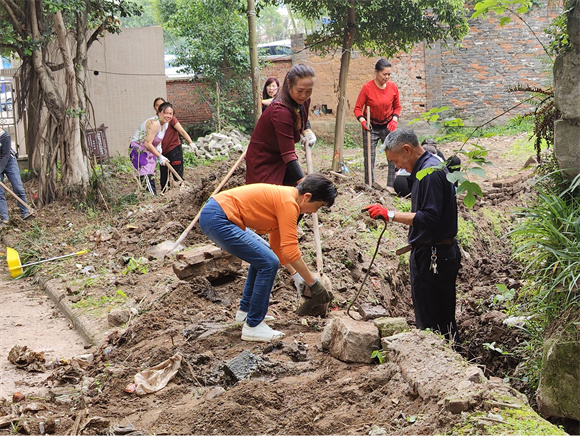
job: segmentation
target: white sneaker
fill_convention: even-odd
[[[243,312],[245,311],[238,310],[236,313],[235,319],[236,323],[242,323],[246,321],[247,316],[248,312]],[[272,317],[274,316],[266,315],[264,319],[264,321],[272,321],[276,318]]]
[[[241,339],[246,341],[267,342],[271,341],[275,339],[282,339],[285,335],[284,333],[273,329],[263,322],[262,322],[255,327],[251,327],[245,322],[242,329],[242,334]]]

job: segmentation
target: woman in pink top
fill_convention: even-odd
[[[157,115],[144,121],[132,136],[130,146],[130,157],[133,165],[146,189],[154,195],[156,194],[154,178],[155,168],[158,161],[161,166],[167,165],[168,160],[161,153],[161,142],[167,129],[169,123],[174,116],[173,107],[170,103],[162,103],[157,110]]]
[[[384,142],[388,134],[396,129],[401,110],[398,87],[390,80],[391,74],[391,64],[385,59],[380,59],[375,66],[375,78],[363,85],[356,102],[354,112],[357,119],[361,124],[363,129],[363,144],[365,175],[365,183],[369,184],[368,175],[368,160],[367,153],[368,131],[371,131],[371,172],[372,176],[371,185],[374,181],[374,170],[377,144],[379,139]],[[387,186],[393,186],[395,177],[395,164],[389,163]],[[369,107],[371,119],[367,121],[367,107]]]

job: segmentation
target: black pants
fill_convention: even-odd
[[[461,260],[461,256],[459,248],[456,242],[452,244],[414,247],[410,256],[410,274],[412,295],[415,317],[416,327],[420,329],[429,329],[439,332],[456,345],[460,343],[460,337],[455,318],[456,298],[456,280]],[[437,275],[430,268],[432,255],[436,255]]]
[[[397,175],[395,178],[394,182],[393,187],[398,196],[402,197],[406,197],[410,195],[411,191],[411,190],[408,183],[408,175]]]
[[[183,180],[183,150],[182,145],[180,145],[163,155],[170,160],[168,161]],[[160,184],[163,193],[165,191],[169,182],[168,177],[169,169],[165,166],[160,166]],[[173,178],[176,182],[178,180],[174,175]]]
[[[376,158],[376,150],[379,138],[383,143],[390,132],[386,126],[373,126],[373,130],[370,132],[371,150],[371,172],[372,180],[370,184],[374,183],[375,179],[374,171]],[[368,152],[367,148],[368,138],[368,133],[363,127],[363,150],[365,174],[365,184],[369,184],[368,175]],[[389,162],[388,167],[387,186],[393,186],[395,178],[396,167],[393,163]]]

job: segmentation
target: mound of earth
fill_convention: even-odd
[[[60,297],[87,321],[98,342],[90,350],[95,360],[84,368],[61,367],[38,388],[47,403],[43,423],[51,419],[53,433],[97,434],[113,427],[116,434],[156,433],[191,434],[424,434],[445,433],[462,418],[442,411],[440,404],[424,401],[390,365],[344,364],[321,349],[321,332],[329,319],[296,316],[295,311],[299,301],[290,276],[282,268],[272,293],[270,312],[277,319],[270,325],[286,333],[285,339],[267,345],[240,341],[241,326],[233,321],[248,267],[244,265],[235,273],[214,281],[201,276],[191,281],[179,280],[173,272],[174,258],[154,259],[150,249],[165,241],[176,241],[239,156],[234,154],[227,160],[186,170],[185,185],[153,198],[138,192],[135,178],[112,169],[94,202],[111,199],[99,214],[85,212],[83,206],[63,200],[40,209],[34,222],[18,222],[18,228],[4,233],[4,241],[21,252],[48,258],[88,248],[89,254],[43,265],[35,273],[59,292]],[[457,321],[463,336],[463,356],[480,367],[487,377],[512,378],[519,362],[512,356],[500,353],[526,340],[523,331],[505,326],[502,302],[496,298],[499,283],[517,292],[521,267],[512,261],[509,240],[502,238],[514,218],[514,212],[531,194],[530,170],[521,170],[529,156],[510,156],[511,146],[524,136],[485,138],[490,160],[496,164],[480,182],[485,195],[472,210],[460,205],[464,237],[460,240],[463,258],[458,283]],[[347,177],[324,170],[330,166],[332,149],[318,148],[314,164],[335,181],[340,195],[329,213],[319,213],[325,272],[331,279],[333,297],[331,317],[344,311],[358,292],[383,226],[360,209],[378,201],[393,209],[408,206],[408,201],[396,198],[388,189],[367,188],[363,183],[361,150],[347,149],[344,156],[353,172]],[[394,251],[406,244],[406,227],[389,224],[366,283],[354,306],[380,307],[391,316],[405,318],[411,327],[414,322],[408,274],[408,255],[397,256]],[[136,373],[165,361],[178,353],[184,360],[178,373],[164,389],[141,397],[125,391]],[[225,369],[230,361],[246,351],[257,357],[258,365],[251,379],[237,380]],[[302,219],[301,249],[307,264],[316,267],[311,217]],[[196,226],[184,241],[188,247],[209,242]],[[243,163],[223,189],[244,184],[245,170]],[[110,313],[125,310],[128,316],[122,326],[110,328]],[[0,405],[0,415],[10,415],[12,405],[7,397]],[[384,158],[378,162],[378,172],[385,181],[387,166]],[[29,431],[39,432],[38,419],[30,419]],[[442,150],[447,155],[460,144],[447,144]],[[78,371],[78,378],[70,377],[70,372]],[[515,386],[525,392],[525,385]]]

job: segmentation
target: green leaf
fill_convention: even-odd
[[[473,207],[476,201],[476,199],[474,195],[470,192],[464,197],[463,201],[466,207],[470,208]]]
[[[486,172],[483,168],[479,167],[471,167],[473,168],[468,168],[467,171],[478,176],[482,177],[486,177]]]
[[[461,171],[454,171],[456,172],[451,172],[446,175],[447,180],[452,183],[454,183],[462,181],[465,179],[465,173]]]

